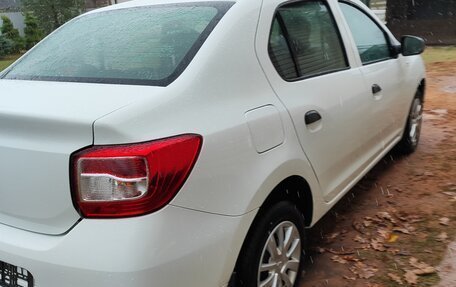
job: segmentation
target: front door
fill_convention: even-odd
[[[391,39],[386,32],[377,21],[357,7],[350,3],[341,1],[339,5],[353,37],[353,42],[361,61],[362,65],[361,70],[365,78],[366,88],[371,90],[372,109],[370,114],[375,123],[371,128],[376,130],[371,132],[370,135],[371,142],[376,142],[381,141],[384,146],[388,146],[396,139],[401,136],[403,125],[404,106],[409,107],[409,97],[403,97],[403,75],[402,67],[399,59],[392,54]],[[379,130],[381,131],[380,138],[375,136]]]

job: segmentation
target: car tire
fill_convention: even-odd
[[[409,154],[413,153],[416,149],[420,140],[422,121],[423,105],[423,101],[422,92],[418,91],[415,96],[412,102],[410,110],[408,115],[407,122],[401,141],[397,144],[397,151],[402,154]]]
[[[305,238],[305,226],[303,214],[291,202],[283,201],[274,205],[263,213],[259,214],[259,220],[254,224],[244,245],[238,263],[235,286],[253,287],[266,286],[283,286],[289,287],[298,286],[303,269]],[[269,280],[271,284],[266,284]]]

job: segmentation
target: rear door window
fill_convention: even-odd
[[[333,17],[325,1],[303,1],[282,6],[277,10],[271,33],[269,44],[269,50],[271,59],[280,75],[285,79],[290,80],[309,77],[337,71],[348,68],[348,64],[340,35]],[[295,66],[295,73],[290,67],[290,56]],[[275,32],[279,29],[280,33]]]

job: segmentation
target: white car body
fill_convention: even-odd
[[[369,171],[402,138],[411,101],[425,78],[424,64],[419,56],[402,56],[363,67],[352,36],[336,0],[327,0],[342,36],[350,69],[290,83],[282,79],[275,69],[268,54],[268,39],[275,10],[285,0],[238,0],[222,18],[183,73],[167,87],[13,80],[0,80],[1,97],[0,112],[0,261],[27,269],[33,275],[36,287],[117,286],[159,286],[164,287],[187,286],[210,287],[227,285],[247,233],[259,209],[276,187],[287,180],[301,187],[302,196],[306,199],[306,224],[310,228]],[[119,219],[83,219],[73,205],[70,189],[69,167],[71,154],[87,146],[144,142],[183,134],[197,134],[203,137],[201,152],[189,177],[181,189],[168,205],[158,211],[143,216]],[[172,3],[177,0],[137,0],[92,11],[88,14],[131,7]],[[310,126],[305,126],[304,115],[307,110],[318,110],[324,120]],[[376,82],[384,88],[380,96],[372,96],[370,88]],[[398,43],[382,22],[376,20],[394,42]],[[364,7],[358,0],[348,0],[356,5]],[[365,12],[377,19],[366,7]],[[295,94],[298,89],[306,96]]]

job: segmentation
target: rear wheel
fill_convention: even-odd
[[[408,154],[413,153],[416,149],[418,145],[421,133],[422,120],[423,106],[422,96],[421,92],[417,92],[417,93],[412,103],[409,114],[406,127],[404,131],[403,137],[396,148],[403,154]]]
[[[298,286],[303,266],[305,238],[304,231],[305,226],[302,213],[291,202],[280,202],[261,215],[259,221],[255,223],[244,246],[238,262],[236,286],[261,287],[266,286],[289,287]]]

